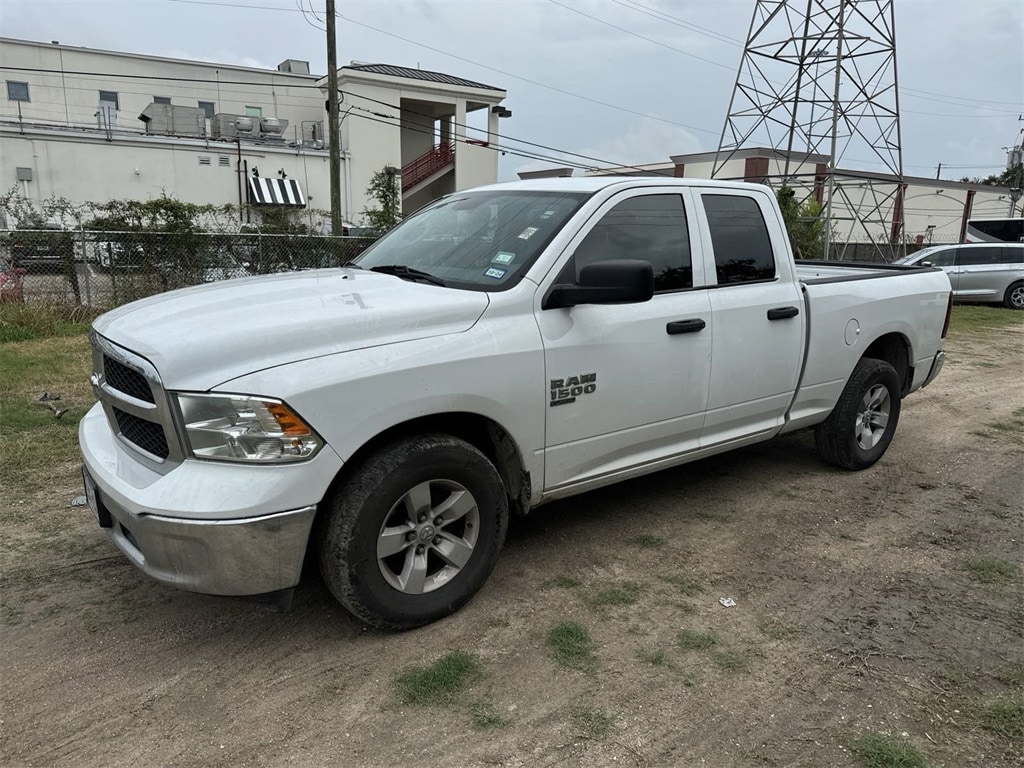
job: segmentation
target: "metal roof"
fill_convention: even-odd
[[[461,87],[489,90],[504,93],[503,89],[443,73],[385,64],[348,64],[341,69],[432,82]]]

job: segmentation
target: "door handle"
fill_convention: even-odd
[[[767,317],[770,320],[778,320],[791,318],[797,316],[799,313],[799,309],[793,305],[788,307],[776,308],[768,310]]]
[[[666,332],[671,335],[687,333],[698,332],[705,328],[706,324],[704,320],[698,318],[669,322],[666,326]]]

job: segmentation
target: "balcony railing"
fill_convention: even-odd
[[[454,162],[454,154],[455,150],[454,143],[449,143],[435,146],[419,157],[411,161],[402,168],[402,190],[406,191]]]

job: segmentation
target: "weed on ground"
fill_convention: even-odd
[[[610,731],[614,717],[598,709],[583,705],[579,705],[573,709],[573,720],[577,723],[587,736],[598,738],[605,736]]]
[[[401,673],[394,681],[404,704],[426,705],[450,702],[472,682],[482,675],[481,664],[471,655],[462,651],[452,651],[431,665],[425,667],[411,668]]]
[[[984,728],[995,733],[1004,738],[1012,740],[1020,744],[1024,741],[1024,700],[1019,696],[1014,697],[1000,697],[988,702],[982,707],[980,719]]]
[[[677,642],[680,647],[686,650],[703,650],[709,648],[718,642],[717,637],[712,633],[701,632],[687,629],[682,629],[677,635]]]
[[[850,747],[855,757],[864,768],[927,768],[927,762],[918,750],[910,743],[902,739],[898,739],[884,734],[870,733],[862,736],[852,743]]]
[[[624,582],[618,585],[584,595],[584,602],[590,609],[599,610],[614,606],[630,605],[636,603],[643,589],[641,584],[634,582]]]
[[[493,703],[488,699],[477,699],[469,703],[469,709],[472,725],[476,728],[480,729],[499,728],[507,727],[510,723],[508,719],[501,716],[497,711]]]
[[[641,548],[658,548],[666,545],[668,540],[664,537],[650,534],[641,534],[631,537],[626,540],[628,543]]]
[[[988,584],[998,583],[1009,579],[1015,575],[1017,569],[1014,564],[1002,559],[992,556],[982,555],[980,556],[970,556],[964,559],[964,566],[975,580]]]
[[[596,666],[596,657],[594,653],[594,644],[586,627],[577,622],[562,622],[549,631],[547,641],[556,662],[562,666],[580,671],[591,672]]]
[[[576,578],[564,575],[559,575],[546,580],[541,585],[542,589],[549,589],[556,588],[569,589],[578,587],[582,585],[582,581]]]

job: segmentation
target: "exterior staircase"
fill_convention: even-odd
[[[453,142],[445,144],[436,145],[419,157],[411,161],[402,168],[402,193],[407,193],[418,185],[439,175],[454,166],[455,156],[455,147]]]

